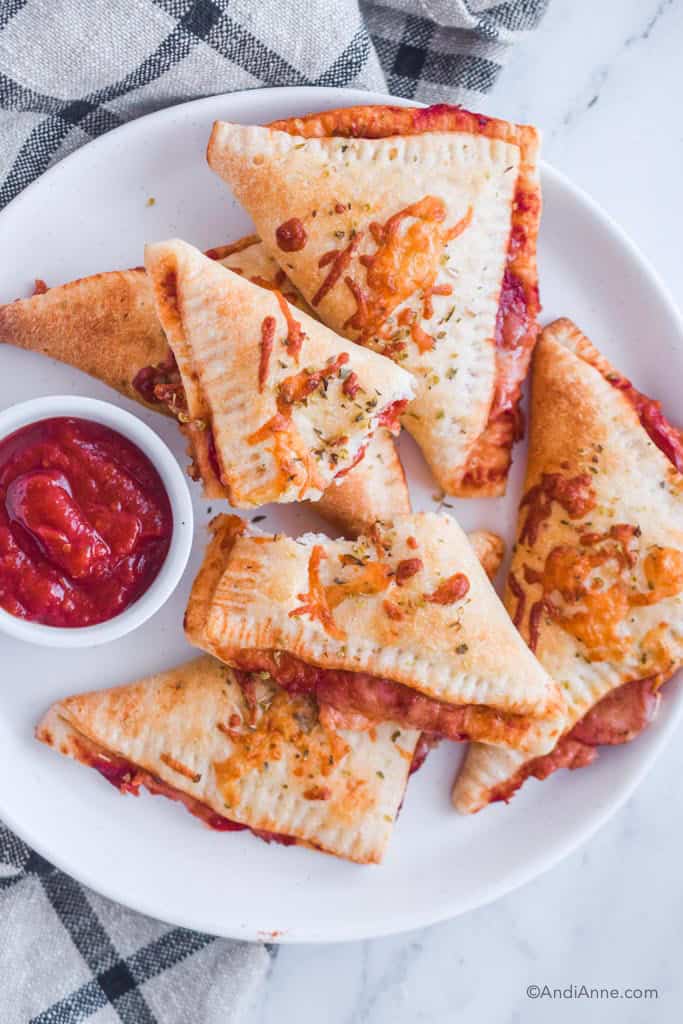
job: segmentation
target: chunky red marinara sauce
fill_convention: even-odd
[[[0,441],[0,606],[17,617],[57,627],[84,627],[111,619],[139,598],[155,579],[168,552],[173,526],[171,507],[159,474],[146,456],[129,440],[104,425],[76,418],[52,418],[26,426]]]

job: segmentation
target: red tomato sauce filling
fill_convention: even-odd
[[[79,744],[79,760],[95,769],[109,782],[123,794],[139,795],[140,786],[144,786],[152,795],[161,795],[183,804],[189,812],[202,821],[210,828],[217,831],[250,831],[265,842],[276,842],[287,846],[295,844],[297,840],[290,836],[258,829],[252,829],[246,825],[232,820],[214,811],[207,805],[165,782],[146,770],[137,768],[133,763],[121,757],[86,750],[84,745]]]
[[[497,438],[496,445],[510,450],[514,442],[522,438],[524,431],[523,414],[519,407],[522,384],[525,378],[537,334],[536,318],[541,309],[537,285],[524,282],[515,271],[515,264],[520,251],[527,246],[527,232],[518,218],[520,214],[536,216],[539,208],[538,195],[518,187],[515,195],[513,211],[513,223],[508,244],[507,262],[502,281],[494,335],[496,347],[496,380],[494,396],[487,424],[489,431],[495,423],[499,429],[490,436]],[[509,458],[497,466],[472,466],[464,478],[470,482],[481,483],[486,479],[505,478],[509,465]]]
[[[144,400],[150,404],[159,404],[168,406],[171,413],[175,415],[186,409],[186,400],[181,378],[174,354],[169,347],[166,358],[159,364],[147,366],[140,369],[133,379],[133,386]]]
[[[409,776],[415,774],[424,764],[431,750],[439,744],[441,738],[430,733],[423,732],[420,737],[414,751],[409,772]]]
[[[654,719],[661,697],[658,687],[658,680],[654,678],[644,678],[626,683],[607,694],[560,739],[554,749],[547,754],[528,761],[509,779],[493,788],[489,797],[490,802],[503,801],[507,802],[530,776],[543,781],[560,768],[572,770],[589,765],[598,757],[598,745],[617,745],[629,742],[638,736]]]
[[[648,397],[636,389],[628,379],[613,369],[606,359],[599,354],[590,343],[578,349],[578,356],[599,371],[605,380],[623,393],[635,409],[642,425],[652,440],[679,472],[683,473],[683,432],[670,424],[662,413],[660,403]]]
[[[123,794],[139,796],[140,786],[144,786],[152,795],[160,795],[183,804],[188,811],[213,830],[224,832],[248,831],[266,843],[274,842],[284,846],[297,845],[297,838],[288,835],[250,827],[219,814],[207,805],[161,780],[150,772],[136,767],[134,763],[124,758],[100,752],[89,741],[83,743],[79,741],[78,759],[84,764],[97,770],[106,780]],[[412,758],[409,776],[421,769],[430,751],[439,743],[439,738],[426,733],[420,736]]]
[[[678,472],[683,473],[683,437],[680,431],[673,427],[667,420],[662,412],[660,403],[647,397],[636,389],[627,379],[616,374],[609,374],[606,378],[612,385],[623,392],[636,410],[642,425],[651,439],[676,468]]]
[[[221,468],[219,462],[215,441],[215,436],[212,429],[207,430],[207,452],[210,466],[214,474],[219,481],[221,480]]]
[[[113,618],[140,597],[156,578],[168,553],[173,527],[171,507],[163,483],[152,463],[135,445],[118,433],[100,424],[74,418],[54,418],[28,425],[0,441],[0,606],[19,618],[59,627],[85,627]]]
[[[499,301],[495,330],[497,379],[494,400],[489,417],[489,422],[505,414],[517,416],[517,406],[531,351],[535,342],[535,331],[531,330],[538,307],[538,302],[535,310],[530,309],[531,305],[525,285],[508,266],[504,272]]]
[[[323,668],[304,662],[285,651],[245,650],[235,655],[234,664],[240,665],[236,673],[242,685],[247,685],[246,673],[260,671],[267,671],[279,685],[292,694],[313,693],[321,706],[326,705],[349,715],[349,727],[353,728],[354,717],[359,715],[373,723],[391,721],[398,725],[455,741],[464,741],[472,738],[472,729],[480,726],[482,714],[488,711],[478,706],[450,704],[427,696],[403,684],[367,673]],[[522,727],[526,721],[522,716],[508,715],[505,720],[513,731],[517,722]],[[499,719],[497,725],[502,726],[503,716],[491,711],[491,722]],[[338,721],[339,728],[345,727]]]

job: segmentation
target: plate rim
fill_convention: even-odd
[[[110,888],[100,876],[92,878],[95,869],[62,863],[52,855],[40,835],[35,836],[3,809],[2,792],[0,788],[0,816],[3,822],[28,845],[57,868],[92,890],[117,903],[162,922],[223,937],[280,944],[327,943],[365,940],[397,934],[443,922],[492,903],[550,870],[587,841],[618,812],[641,784],[668,743],[683,714],[683,688],[679,688],[676,703],[671,700],[665,721],[658,726],[658,735],[650,750],[643,753],[641,762],[614,798],[587,816],[582,825],[550,851],[542,851],[498,882],[490,883],[484,896],[479,892],[471,899],[444,900],[438,909],[431,905],[423,911],[395,911],[378,922],[335,923],[323,932],[315,925],[273,935],[238,921],[228,922],[200,920],[187,914],[174,914],[171,919],[161,914],[152,894],[130,900],[115,885]],[[157,123],[174,119],[180,109],[199,113],[221,101],[238,105],[256,93],[267,100],[268,95],[291,96],[293,104],[310,96],[313,111],[317,102],[327,104],[334,96],[340,105],[388,104],[394,106],[426,106],[419,102],[374,91],[318,86],[291,86],[248,89],[216,94],[172,105],[128,121],[74,151],[49,168],[18,194],[0,213],[0,228],[9,210],[13,216],[20,215],[22,206],[38,188],[48,187],[64,167],[83,157],[83,152],[113,136],[140,131],[153,119]],[[675,329],[678,347],[683,348],[683,317],[669,289],[650,260],[635,242],[604,208],[582,188],[548,162],[541,160],[539,166],[542,176],[570,195],[638,265]]]

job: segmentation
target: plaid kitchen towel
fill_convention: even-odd
[[[5,828],[0,825],[0,1024],[76,1024],[85,1020],[93,1024],[228,1024],[238,1021],[271,964],[269,954],[264,946],[223,940],[182,928],[172,928],[126,909],[91,892],[50,865]]]
[[[369,88],[419,100],[472,103],[492,87],[510,44],[538,24],[548,0],[387,0],[383,3],[354,0],[0,0],[0,207],[8,202],[51,164],[79,146],[130,119],[174,103],[211,94],[261,86],[313,85]],[[268,967],[269,956],[264,947],[228,941],[161,924],[112,904],[60,873],[0,825],[0,1024],[75,1024],[84,1020],[97,1024],[229,1024],[240,1017]]]
[[[511,43],[537,25],[549,0],[385,0],[381,3],[355,0],[0,0],[0,208],[52,163],[79,146],[130,119],[171,104],[206,95],[256,87],[310,85],[367,88],[427,102],[447,101],[468,104],[492,87]]]

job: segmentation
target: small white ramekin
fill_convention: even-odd
[[[20,619],[0,608],[0,632],[37,645],[59,648],[76,648],[100,645],[117,639],[139,627],[161,608],[176,588],[186,567],[192,545],[193,529],[193,511],[187,479],[171,451],[153,430],[132,414],[107,402],[79,396],[51,396],[26,401],[0,412],[0,440],[29,424],[56,417],[74,417],[97,422],[117,431],[131,441],[147,456],[158,472],[169,498],[173,519],[173,531],[167,556],[157,576],[147,590],[132,604],[113,618],[100,624],[83,627],[54,627]]]

